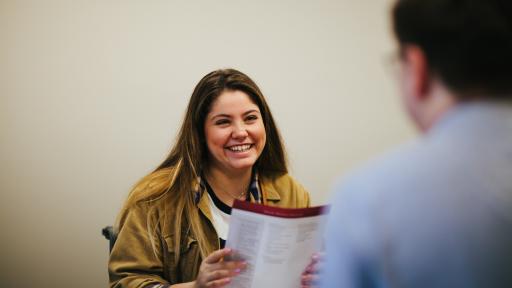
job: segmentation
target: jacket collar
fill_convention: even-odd
[[[282,200],[278,192],[272,182],[265,179],[260,179],[258,173],[254,172],[251,178],[251,185],[249,186],[249,190],[251,202],[263,204],[267,201],[272,201],[274,202]],[[193,186],[194,188],[194,198],[196,205],[205,213],[208,209],[208,202],[206,197],[203,197],[206,192],[206,186],[203,177],[197,177],[195,182]]]
[[[261,181],[261,189],[263,192],[263,197],[268,201],[279,201],[281,198],[279,194],[272,183],[273,182],[267,181]]]

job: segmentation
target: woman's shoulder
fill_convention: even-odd
[[[279,176],[270,178],[266,177],[261,180],[261,187],[269,201],[275,200],[277,206],[292,208],[308,207],[310,204],[310,199],[309,194],[302,184],[293,177],[287,173]]]
[[[270,185],[276,187],[303,187],[296,179],[289,174],[287,173],[281,175],[272,177],[262,177],[262,183],[266,185]]]
[[[136,183],[127,198],[119,215],[123,219],[130,213],[135,213],[143,215],[154,214],[159,214],[164,211],[173,211],[167,206],[171,205],[169,189],[170,190],[173,172],[173,168],[164,168],[148,174]]]
[[[175,170],[175,169],[171,167],[157,170],[147,175],[137,182],[128,197],[128,201],[134,204],[139,203],[159,203],[161,198],[164,198],[171,187]]]

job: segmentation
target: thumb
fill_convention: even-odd
[[[228,248],[225,248],[215,251],[208,256],[205,260],[205,263],[210,264],[216,263],[218,262],[224,257],[228,255],[232,252],[232,249]]]

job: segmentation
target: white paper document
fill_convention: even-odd
[[[325,216],[325,206],[299,209],[286,209],[260,205],[247,202],[236,201],[233,206],[228,236],[225,246],[231,248],[236,252],[235,257],[239,257],[247,262],[247,268],[233,279],[228,287],[237,288],[269,287],[292,288],[300,287],[300,276],[310,261],[313,253],[321,251],[321,238]]]

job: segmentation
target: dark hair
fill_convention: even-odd
[[[509,93],[512,92],[512,0],[398,0],[393,9],[393,28],[400,45],[409,44],[418,45],[425,53],[430,71],[438,77],[463,100],[476,96],[493,97],[510,97]]]

